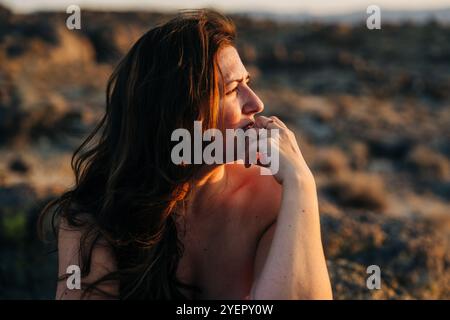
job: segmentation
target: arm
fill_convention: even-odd
[[[250,299],[332,299],[332,292],[321,241],[319,213],[315,182],[302,157],[292,133],[280,133],[280,172],[274,176],[282,185],[283,189],[280,211],[276,222],[264,234],[259,242],[255,264],[255,277],[251,292]],[[301,159],[296,163],[292,163],[294,159]],[[281,128],[281,124],[275,123]],[[294,148],[291,144],[295,144]]]
[[[332,299],[331,287],[327,270],[321,242],[319,218],[317,207],[317,199],[314,188],[297,183],[293,183],[289,185],[283,185],[283,191],[281,209],[276,223],[271,226],[264,234],[259,243],[255,267],[256,274],[251,294],[250,299]]]

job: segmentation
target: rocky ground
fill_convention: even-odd
[[[434,23],[387,25],[380,31],[368,31],[364,24],[356,25],[278,23],[235,16],[239,34],[238,47],[243,60],[254,79],[254,88],[266,104],[266,114],[275,114],[287,122],[296,132],[303,154],[314,172],[319,191],[323,238],[336,299],[450,299],[450,293],[450,71],[450,27]],[[113,13],[83,12],[81,30],[69,31],[65,25],[66,14],[48,13],[16,15],[0,7],[0,298],[53,298],[56,258],[52,245],[39,242],[36,236],[36,217],[43,204],[73,183],[69,163],[72,150],[103,113],[106,80],[118,60],[143,31],[168,17],[158,13]],[[368,290],[366,286],[366,267],[374,264],[380,266],[382,279],[381,290]]]

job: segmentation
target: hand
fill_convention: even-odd
[[[263,128],[269,130],[268,138],[270,154],[273,154],[273,148],[277,148],[279,156],[279,165],[278,172],[274,173],[275,179],[281,184],[292,181],[304,183],[314,183],[314,179],[312,174],[304,159],[297,142],[294,134],[281,120],[274,116],[270,117],[258,116],[255,121],[255,126],[258,130]],[[278,129],[278,139],[274,139],[274,137],[269,134],[271,129]]]

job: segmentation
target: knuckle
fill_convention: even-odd
[[[280,121],[280,119],[276,116],[271,116],[270,118],[274,120]]]

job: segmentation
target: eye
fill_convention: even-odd
[[[226,93],[227,96],[232,94],[236,92],[237,92],[238,88],[238,86],[235,87],[235,88],[231,90]]]

